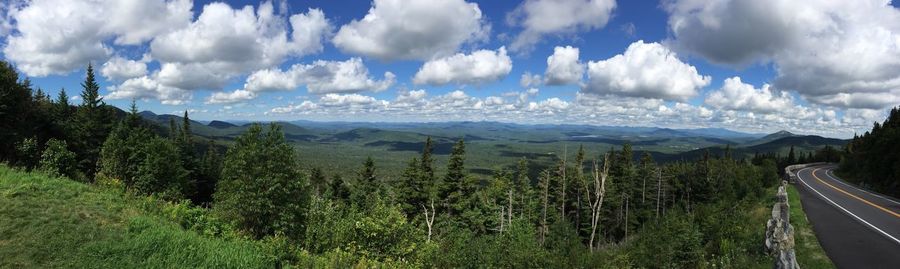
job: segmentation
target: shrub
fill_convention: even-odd
[[[40,169],[46,171],[51,174],[57,176],[75,177],[77,170],[77,162],[75,154],[68,150],[66,141],[51,139],[46,143],[46,147],[41,155],[40,162]]]

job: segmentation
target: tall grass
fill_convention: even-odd
[[[276,258],[263,242],[256,241],[216,238],[202,235],[182,227],[169,219],[142,209],[141,202],[118,191],[91,186],[65,179],[52,177],[42,173],[25,173],[0,164],[0,246],[0,268],[271,268],[276,267]]]

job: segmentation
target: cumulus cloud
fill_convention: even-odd
[[[725,80],[722,88],[709,94],[705,100],[705,104],[721,109],[749,111],[761,113],[773,113],[790,109],[795,105],[791,96],[786,92],[775,92],[768,83],[758,89],[749,84],[743,83],[739,77],[733,77]]]
[[[232,92],[216,92],[208,97],[205,103],[208,104],[232,104],[250,100],[256,98],[257,94],[253,92],[245,90],[237,90]]]
[[[588,63],[588,83],[582,87],[582,92],[597,94],[611,94],[634,97],[654,98],[670,100],[685,100],[696,95],[699,89],[709,84],[711,77],[699,75],[696,68],[679,60],[675,53],[659,43],[645,43],[641,40],[631,44],[624,53],[605,60]]]
[[[227,79],[246,72],[279,64],[287,57],[295,57],[320,52],[322,48],[321,39],[329,32],[330,26],[322,11],[317,9],[309,9],[306,14],[295,14],[290,17],[290,24],[293,31],[288,41],[287,28],[285,19],[275,14],[275,10],[271,2],[263,2],[256,11],[251,5],[238,9],[233,9],[225,3],[216,2],[204,6],[203,11],[197,19],[188,26],[155,38],[150,45],[153,58],[163,62],[160,78],[168,85],[185,89],[216,89],[221,87]]]
[[[411,59],[419,59],[426,60],[451,54],[457,51],[462,44],[486,39],[491,29],[485,22],[478,5],[460,0],[424,0],[412,1],[390,0],[375,0],[365,17],[342,26],[333,39],[335,46],[345,52],[386,60]]]
[[[182,27],[162,34],[150,41],[150,55],[137,62],[114,58],[104,67],[103,74],[111,79],[127,79],[122,84],[109,88],[111,98],[126,98],[136,96],[143,98],[158,98],[165,104],[183,103],[190,99],[190,89],[221,89],[233,78],[255,70],[263,70],[282,63],[285,59],[321,52],[322,40],[331,32],[331,26],[320,9],[309,9],[306,13],[296,14],[286,17],[285,10],[276,11],[272,3],[267,1],[255,9],[250,5],[237,10],[224,3],[217,2],[206,5],[195,21],[191,21]],[[233,103],[252,99],[258,95],[252,89],[242,89],[231,92],[216,92],[205,101],[210,104]],[[159,62],[159,69],[147,75],[146,66],[149,57]],[[361,71],[357,69],[349,72]]]
[[[500,79],[507,75],[512,69],[512,60],[507,54],[505,47],[501,47],[497,51],[487,50],[479,50],[467,55],[460,53],[444,58],[437,59],[426,62],[418,71],[412,81],[416,84],[444,85],[449,83],[472,84],[477,84],[495,81]]]
[[[539,86],[542,82],[542,80],[541,75],[537,74],[533,74],[529,72],[525,72],[521,75],[520,82],[520,86],[524,88],[526,88],[534,86]]]
[[[513,11],[507,14],[507,21],[510,25],[523,27],[522,32],[517,35],[510,46],[512,51],[517,52],[521,51],[528,52],[540,41],[543,36],[551,34],[568,34],[602,28],[607,24],[616,5],[616,0],[527,0],[521,4]]]
[[[249,76],[245,84],[244,89],[255,92],[285,90],[292,90],[305,85],[309,92],[316,94],[339,93],[352,93],[364,91],[372,91],[376,92],[385,90],[395,83],[395,75],[390,72],[385,72],[383,80],[376,80],[370,77],[368,70],[360,58],[352,58],[345,61],[330,61],[318,60],[310,64],[293,64],[290,69],[283,71],[276,69],[268,69],[255,72]]]
[[[544,76],[546,85],[557,85],[574,84],[581,81],[584,71],[584,66],[579,60],[579,49],[574,47],[569,46],[563,47],[558,46],[554,48],[554,53],[547,58],[547,69]]]
[[[192,2],[188,0],[172,0],[168,1],[156,0],[36,0],[20,6],[7,6],[11,18],[5,19],[2,27],[12,30],[3,49],[5,57],[15,63],[17,67],[29,76],[63,75],[80,68],[89,62],[103,60],[113,53],[112,47],[103,41],[112,38],[115,45],[136,45],[151,39],[158,35],[188,25],[192,16]]]
[[[669,25],[675,38],[670,42],[680,49],[700,56],[713,62],[731,65],[741,65],[754,62],[773,62],[778,73],[772,85],[778,89],[796,91],[808,100],[820,104],[845,108],[882,108],[896,103],[900,87],[900,79],[896,75],[900,70],[900,23],[900,12],[887,1],[879,0],[844,1],[790,1],[768,0],[696,1],[683,0],[666,2],[664,6],[670,14]]]
[[[147,63],[150,59],[146,56],[139,60],[131,60],[117,56],[110,59],[102,65],[101,74],[109,80],[120,81],[143,76],[147,74]]]
[[[109,87],[109,94],[104,97],[108,99],[154,99],[159,100],[162,104],[171,105],[180,105],[188,103],[193,98],[189,91],[163,85],[159,83],[155,80],[146,76],[141,77],[133,78],[124,81],[122,84]]]

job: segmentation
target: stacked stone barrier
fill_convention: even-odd
[[[765,245],[770,255],[775,258],[773,268],[792,268],[799,269],[794,248],[794,231],[793,227],[790,223],[790,211],[786,189],[788,182],[783,180],[776,195],[776,202],[773,206],[771,219],[768,220],[766,226],[766,234]]]

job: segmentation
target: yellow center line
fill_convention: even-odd
[[[881,210],[894,216],[900,218],[900,214],[897,213],[867,200],[859,197],[824,181],[815,175],[816,171],[820,170],[822,168],[817,168],[812,171],[812,176],[820,182],[836,190],[849,196],[865,203],[871,206]]]

